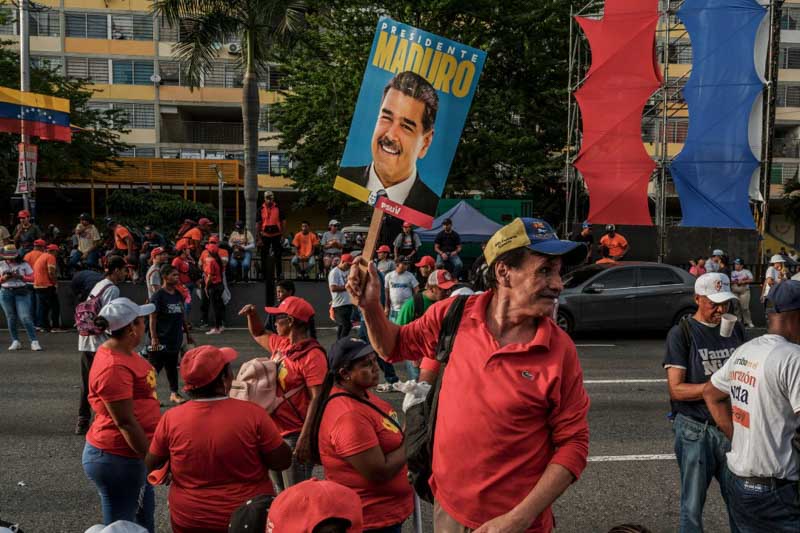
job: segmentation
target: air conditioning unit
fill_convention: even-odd
[[[242,49],[241,44],[237,43],[229,43],[226,45],[226,49],[229,54],[237,55],[241,53]]]

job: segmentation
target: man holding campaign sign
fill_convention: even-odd
[[[379,21],[345,150],[334,188],[369,204],[382,211],[418,226],[430,227],[448,174],[485,58],[484,52],[383,17]]]

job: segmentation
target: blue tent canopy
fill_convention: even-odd
[[[442,224],[445,219],[450,218],[453,222],[453,228],[460,236],[462,242],[481,243],[486,241],[502,226],[485,216],[465,201],[461,201],[449,210],[433,220],[431,230],[416,230],[422,242],[433,242],[438,234],[443,229]]]

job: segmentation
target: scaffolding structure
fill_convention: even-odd
[[[675,191],[669,168],[674,154],[670,154],[670,144],[683,143],[688,127],[688,108],[681,91],[691,75],[691,48],[688,32],[675,15],[685,0],[659,0],[659,22],[656,32],[656,57],[662,69],[662,82],[660,88],[652,95],[644,109],[642,120],[642,142],[649,145],[652,156],[657,165],[650,178],[649,197],[654,210],[654,223],[658,236],[658,257],[661,262],[666,257],[668,228],[679,223],[681,217],[669,217],[668,202],[670,191]],[[582,139],[580,110],[574,95],[584,83],[591,64],[591,53],[588,42],[576,22],[576,17],[603,18],[605,1],[593,0],[571,10],[569,40],[567,125],[563,180],[565,185],[566,204],[563,228],[570,230],[585,218],[586,185],[574,165],[580,149]],[[763,201],[750,201],[758,232],[763,234],[767,228],[770,179],[780,37],[780,21],[782,0],[768,0],[770,28],[765,77],[767,82],[764,90],[763,130],[761,151],[760,190]],[[670,65],[689,64],[689,68],[675,77],[670,77]],[[672,120],[685,117],[685,122]]]

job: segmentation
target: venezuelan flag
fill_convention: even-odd
[[[15,133],[21,133],[23,123],[26,135],[38,137],[43,140],[50,140],[71,142],[71,130],[69,122],[70,103],[68,99],[34,93],[24,92],[15,89],[0,87],[0,132]]]

